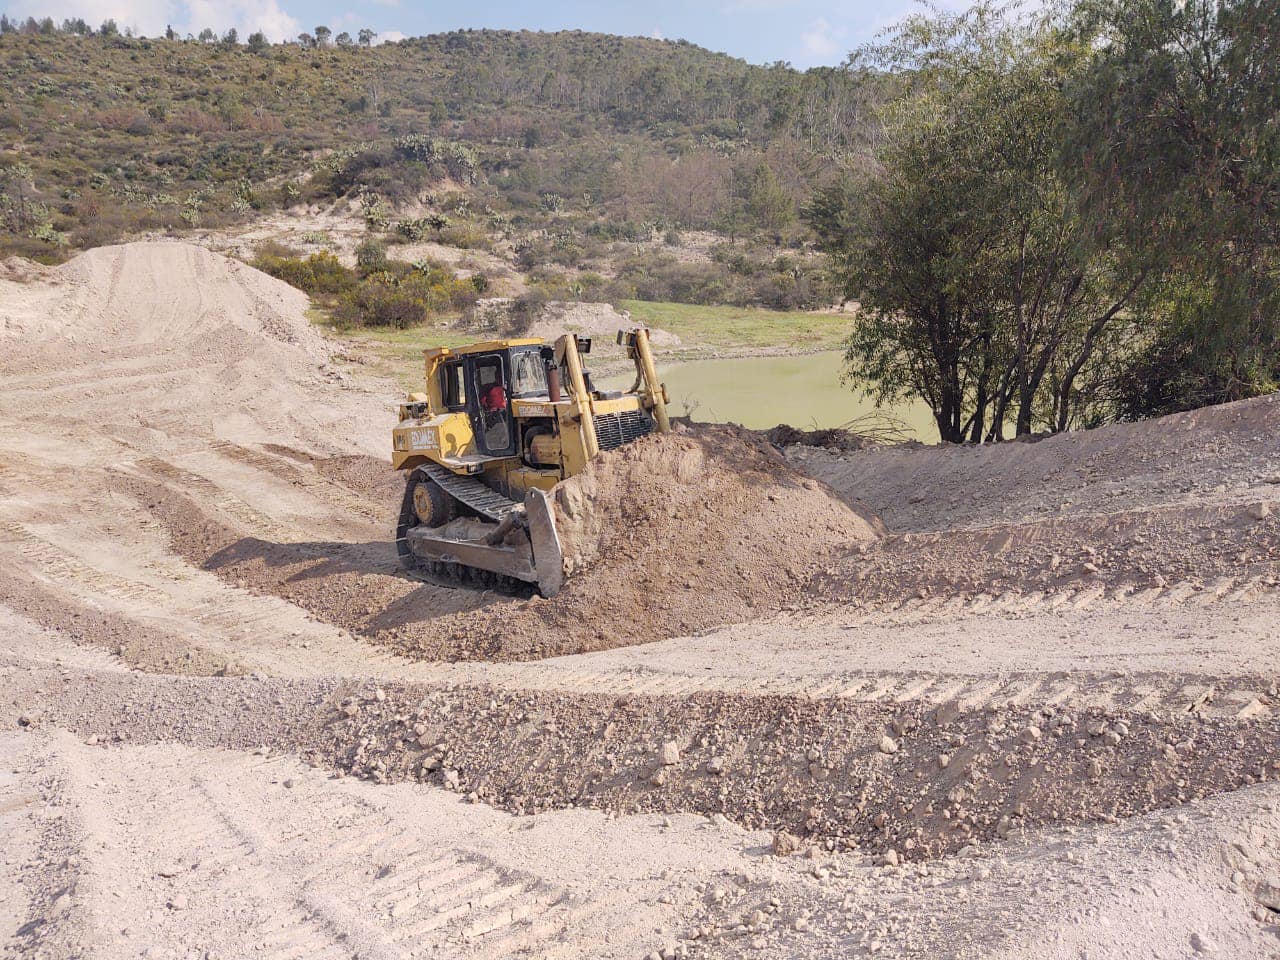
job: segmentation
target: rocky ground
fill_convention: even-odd
[[[157,242],[97,250],[55,270],[5,268],[0,305],[0,941],[8,956],[293,957],[1274,957],[1280,954],[1280,668],[1280,400],[1271,398],[1026,444],[941,450],[915,446],[842,452],[791,446],[783,459],[753,438],[707,430],[602,463],[584,493],[612,523],[561,603],[451,589],[400,577],[387,531],[400,482],[381,465],[395,392],[334,367],[295,290],[194,246]]]

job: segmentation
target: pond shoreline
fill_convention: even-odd
[[[744,351],[669,351],[656,357],[659,376],[666,386],[673,415],[709,422],[732,422],[754,430],[768,430],[782,423],[805,430],[837,429],[854,422],[901,431],[903,437],[932,443],[935,430],[931,413],[922,403],[907,403],[888,408],[877,407],[873,400],[842,382],[843,352],[838,350],[793,351],[781,349]],[[609,389],[626,389],[632,377],[629,363],[592,363],[595,382]]]
[[[803,357],[829,353],[843,353],[843,350],[822,346],[799,348],[782,346],[770,347],[737,348],[702,345],[653,350],[656,363],[668,366],[701,361],[767,358]],[[592,373],[601,379],[615,376],[633,369],[631,361],[622,356],[593,358],[589,365]]]

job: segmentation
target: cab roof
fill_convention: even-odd
[[[512,338],[479,342],[457,347],[437,347],[424,350],[424,354],[428,359],[454,355],[458,355],[488,352],[497,352],[520,346],[541,345],[546,342],[540,338]]]

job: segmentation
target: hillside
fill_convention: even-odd
[[[636,239],[669,228],[711,228],[735,234],[797,234],[796,205],[831,173],[835,154],[858,146],[867,106],[880,95],[881,80],[827,68],[801,73],[782,64],[763,68],[679,42],[591,34],[465,31],[369,47],[258,46],[66,33],[0,34],[0,222],[0,254],[23,253],[49,261],[142,230],[184,230],[251,222],[267,212],[311,201],[358,200],[373,227],[388,227],[406,210],[427,230],[448,226],[461,247],[483,234],[545,230],[561,251],[592,237]]]

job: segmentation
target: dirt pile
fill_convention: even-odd
[[[723,426],[702,426],[663,436],[653,436],[601,455],[584,473],[561,484],[556,493],[557,522],[571,579],[555,599],[533,598],[519,605],[499,604],[455,621],[440,622],[449,646],[464,656],[532,657],[595,650],[694,632],[776,611],[800,598],[812,574],[831,558],[878,537],[878,521],[858,513],[817,482],[798,474],[765,442],[745,431]],[[416,638],[401,646],[415,650]]]
[[[28,283],[46,279],[55,272],[50,268],[22,257],[12,256],[0,261],[0,281],[6,281],[14,283]]]
[[[478,339],[499,335],[539,338],[552,342],[563,334],[572,333],[592,340],[591,357],[597,368],[608,365],[605,374],[621,368],[626,359],[625,350],[616,343],[616,335],[619,330],[629,330],[635,326],[628,311],[619,310],[609,303],[569,301],[550,301],[540,306],[532,316],[524,316],[518,309],[520,302],[514,297],[492,297],[477,301],[469,327]],[[666,330],[649,328],[651,343],[658,349],[678,348],[682,342],[678,336]]]
[[[0,305],[11,321],[0,326],[5,333],[35,346],[52,338],[107,349],[140,343],[153,344],[159,349],[207,358],[228,350],[235,354],[265,341],[292,345],[315,362],[327,358],[327,348],[304,316],[309,303],[305,294],[252,268],[190,244],[157,242],[95,248],[56,268],[33,274],[9,267],[5,273],[18,279],[46,281],[26,289],[4,289]],[[24,309],[32,296],[47,298],[39,311]]]
[[[369,453],[385,454],[384,424],[391,420],[387,401],[353,396],[321,398],[346,384],[345,374],[330,364],[331,350],[307,318],[308,298],[301,292],[244,264],[182,242],[146,242],[93,249],[24,283],[0,276],[0,340],[12,362],[9,386],[18,395],[7,398],[21,416],[25,401],[43,393],[30,412],[34,419],[56,414],[92,421],[97,432],[167,457],[175,447],[172,437],[212,436],[237,442],[286,442],[328,454],[351,454],[353,443]]]
[[[946,530],[1005,522],[1020,522],[1067,514],[1100,514],[1174,503],[1234,502],[1275,496],[1280,478],[1280,393],[1187,412],[1152,420],[1081,430],[1033,441],[969,446],[885,445],[848,454],[799,445],[788,447],[787,456],[797,467],[871,509],[893,530]]]
[[[541,314],[530,328],[528,335],[551,340],[566,332],[572,332],[584,336],[595,338],[594,343],[609,349],[616,349],[615,337],[618,330],[631,328],[634,324],[628,311],[617,309],[607,303],[553,301],[545,306]],[[680,338],[671,332],[655,328],[649,330],[651,342],[657,347],[672,347],[680,345]]]

